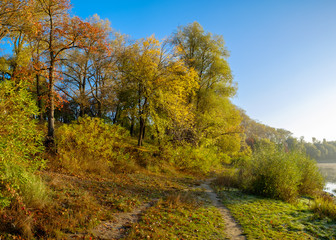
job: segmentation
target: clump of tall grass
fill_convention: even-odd
[[[333,220],[336,220],[336,203],[334,198],[326,194],[323,194],[315,198],[311,208],[317,216],[321,218],[326,217],[328,217]]]
[[[165,202],[169,208],[173,209],[176,208],[195,208],[195,207],[197,204],[197,202],[194,195],[192,193],[186,192],[175,192],[177,193],[172,193],[168,195]]]
[[[3,189],[7,189],[9,193],[7,194],[8,198],[10,195],[12,199],[14,197],[17,195],[21,199],[23,204],[29,207],[36,208],[41,208],[47,203],[48,199],[48,191],[46,187],[41,178],[25,168],[10,161],[2,161],[0,169],[1,175],[0,179],[1,179]]]
[[[238,176],[237,171],[226,171],[220,176],[216,178],[213,182],[216,186],[218,186],[226,188],[229,190],[232,188],[239,188],[240,186],[240,182]]]

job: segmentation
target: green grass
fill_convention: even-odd
[[[336,222],[328,218],[318,219],[310,209],[310,205],[314,200],[300,199],[297,204],[290,204],[282,201],[263,198],[245,194],[237,190],[225,191],[221,189],[217,188],[218,193],[223,202],[230,210],[235,219],[240,223],[248,239],[336,239]]]
[[[160,201],[152,207],[144,214],[139,222],[134,224],[129,231],[129,233],[125,239],[225,239],[225,224],[220,214],[216,208],[199,199],[195,193],[175,193]]]

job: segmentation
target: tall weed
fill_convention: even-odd
[[[334,198],[328,195],[324,194],[316,198],[315,199],[311,207],[311,208],[317,216],[321,218],[326,217],[328,217],[333,220],[336,220],[336,203]]]

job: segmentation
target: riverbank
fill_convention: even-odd
[[[317,165],[320,171],[324,177],[326,181],[326,184],[324,190],[330,194],[334,195],[335,197],[336,193],[336,163],[328,162],[324,163],[317,163]]]
[[[215,185],[215,188],[223,203],[231,212],[234,217],[240,224],[248,239],[336,239],[336,222],[326,217],[321,219],[316,216],[311,209],[312,199],[306,198],[300,198],[296,204],[286,203],[282,201],[245,194],[237,190],[228,190]]]

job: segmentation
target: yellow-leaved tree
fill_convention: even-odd
[[[193,127],[186,136],[187,141],[197,146],[201,146],[205,147],[212,146],[224,153],[228,155],[232,155],[239,151],[242,134],[242,130],[240,126],[241,118],[239,111],[229,99],[234,96],[237,88],[234,82],[229,65],[227,61],[229,54],[224,45],[223,37],[205,32],[199,23],[195,22],[185,26],[179,27],[177,31],[173,34],[171,41],[172,45],[178,50],[177,56],[190,68],[194,69],[197,73],[198,87],[195,95],[190,101],[195,117],[195,121]]]
[[[185,125],[191,122],[193,118],[188,101],[198,86],[196,72],[191,68],[186,67],[182,61],[178,59],[174,59],[172,54],[166,52],[163,44],[158,41],[154,36],[152,36],[138,41],[126,48],[120,57],[120,63],[121,81],[119,94],[123,96],[124,106],[124,114],[137,118],[139,132],[138,137],[138,146],[142,145],[146,127],[149,123],[155,129],[154,133],[159,139],[163,137],[165,132],[177,125]]]

